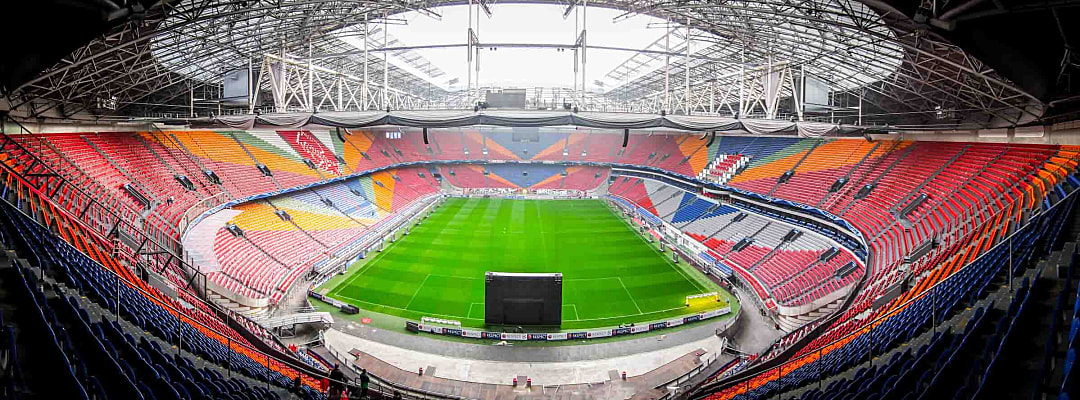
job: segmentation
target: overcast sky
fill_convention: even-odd
[[[480,85],[523,88],[573,86],[573,51],[560,52],[554,49],[524,49],[500,48],[493,51],[485,48],[481,52]],[[565,21],[561,16],[566,7],[553,5],[517,4],[493,4],[491,19],[481,12],[479,19],[479,38],[482,43],[518,43],[573,44],[580,29],[575,30],[575,18],[572,13]],[[442,21],[414,12],[393,16],[408,20],[408,25],[390,25],[388,30],[391,35],[407,45],[454,44],[466,43],[468,5],[436,8],[442,16]],[[639,15],[614,23],[613,18],[623,12],[592,7],[588,11],[588,44],[595,45],[642,49],[664,35],[664,28],[647,28],[648,22],[663,22],[656,18]],[[458,82],[453,88],[464,88],[468,78],[465,47],[444,49],[421,49],[416,52],[432,62],[446,73],[433,83],[446,88],[449,81],[456,78]],[[586,71],[588,91],[599,89],[593,83],[631,56],[629,52],[593,49],[588,52]],[[608,80],[605,90],[621,83]],[[654,69],[662,66],[662,62],[650,67]],[[673,45],[679,40],[672,38]]]

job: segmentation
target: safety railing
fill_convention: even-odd
[[[963,279],[969,268],[977,268],[984,259],[998,251],[1008,251],[1008,264],[988,267],[994,269],[992,276],[1001,273],[1000,268],[1007,268],[1009,285],[1017,265],[1029,260],[1019,260],[1015,257],[1016,247],[1014,240],[1020,235],[1037,235],[1031,241],[1032,251],[1027,253],[1030,258],[1040,253],[1047,253],[1050,245],[1046,240],[1054,238],[1074,205],[1078,191],[1074,190],[1048,209],[1024,222],[1022,226],[1011,229],[1006,226],[999,226],[995,228],[1011,231],[1008,235],[997,240],[993,247],[989,248],[942,280],[905,300],[901,298],[882,306],[886,312],[860,324],[850,332],[834,340],[818,345],[811,349],[802,349],[798,355],[784,362],[771,365],[762,365],[714,382],[695,382],[697,386],[683,392],[683,398],[703,398],[729,390],[744,393],[762,386],[766,382],[773,382],[806,365],[818,365],[825,356],[864,335],[868,335],[866,343],[868,353],[865,361],[846,366],[845,370],[861,366],[871,366],[875,363],[873,349],[884,343],[893,343],[896,337],[877,331],[884,331],[883,325],[890,319],[919,302],[927,301],[931,305],[929,329],[937,330],[939,306],[948,304],[947,300],[957,295],[953,279]],[[982,231],[973,229],[958,250],[975,243],[979,238],[977,233]],[[819,370],[815,375],[818,386],[829,377]],[[1010,210],[1007,206],[990,215],[986,220],[991,220]],[[797,390],[808,385],[804,384],[797,387],[786,388],[781,383],[778,390],[781,394],[786,390]],[[921,324],[911,329],[923,328]]]
[[[206,324],[193,315],[191,310],[179,309],[166,302],[153,302],[177,318],[177,323],[187,324],[198,330],[210,340],[216,340],[224,345],[230,350],[227,362],[219,366],[226,369],[229,378],[242,376],[239,361],[241,357],[246,357],[262,366],[286,376],[299,372],[310,378],[305,380],[307,385],[317,387],[319,380],[328,379],[326,375],[314,371],[312,366],[296,359],[277,357],[260,350],[245,340],[237,338],[237,332],[222,331],[217,327]],[[127,303],[119,294],[124,290],[132,290],[138,295],[152,300],[159,295],[146,291],[136,282],[131,281],[94,260],[90,259],[97,268],[106,273],[111,287],[108,293],[118,294],[112,309],[105,309],[117,321],[124,318],[126,310],[137,310],[139,307],[123,307]],[[446,396],[436,397],[429,393],[415,393],[404,388],[376,384],[369,387],[369,394],[379,395],[383,398],[425,399],[446,398]],[[200,357],[198,353],[192,353],[183,345],[184,335],[172,335],[168,337],[156,337],[169,345],[181,356]],[[23,215],[28,223],[36,223],[41,220],[29,214],[18,204],[12,203],[9,196],[1,196],[6,206]],[[15,192],[21,195],[34,195],[32,188],[25,186],[21,179],[7,182],[9,193]],[[268,373],[260,376],[246,378],[269,387],[274,385],[272,374]],[[80,293],[82,298],[90,298],[91,293],[80,285],[70,289]],[[67,246],[71,251],[81,253],[69,243],[57,237],[62,246]],[[341,384],[358,391],[356,383],[349,381]],[[37,266],[33,266],[38,274],[44,276],[45,270]],[[5,168],[1,173],[6,175],[11,172]],[[143,316],[132,315],[132,321]],[[377,377],[375,382],[385,382]],[[47,230],[52,234],[48,227],[40,227]]]

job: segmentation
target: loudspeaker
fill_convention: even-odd
[[[627,147],[629,136],[629,129],[624,129],[624,136],[623,140],[622,145],[623,148]]]
[[[868,134],[865,134],[864,132],[864,139],[868,142],[873,143],[873,141],[872,137]]]
[[[429,144],[428,134],[428,130],[427,128],[423,128],[422,132],[423,138],[423,143],[425,144]]]
[[[706,145],[706,149],[707,148],[712,145],[715,139],[716,135],[716,131],[711,131],[709,139]]]

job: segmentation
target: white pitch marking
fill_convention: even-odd
[[[637,315],[643,315],[644,313],[640,308],[636,302],[634,298],[625,285],[622,280],[621,277],[617,277],[618,281],[619,281],[621,286],[622,286],[637,309],[639,314]]]

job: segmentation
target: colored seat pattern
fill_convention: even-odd
[[[423,157],[436,160],[497,159],[514,160],[533,153],[532,159],[626,163],[664,168],[681,175],[696,176],[719,154],[742,154],[750,161],[729,183],[732,187],[820,208],[851,223],[867,242],[872,256],[863,287],[847,310],[809,348],[816,348],[862,328],[866,317],[853,318],[871,309],[871,300],[902,278],[898,268],[904,256],[931,239],[940,245],[912,263],[911,274],[918,279],[908,298],[957,273],[999,244],[1003,237],[1035,210],[1046,209],[1079,183],[1073,176],[1078,158],[1076,148],[1066,146],[909,142],[723,136],[708,147],[687,136],[636,133],[624,149],[619,134],[593,131],[570,133],[555,139],[547,148],[526,152],[501,139],[466,130],[433,133],[433,144],[421,148],[413,132],[394,140],[370,131],[357,131],[318,142],[342,157],[348,170],[361,171]],[[187,131],[140,134],[155,152],[171,155],[164,164],[192,175],[197,163],[218,174],[229,197],[240,198],[318,181],[336,173],[330,165],[307,167],[300,153],[280,135],[242,132]],[[82,187],[91,188],[125,220],[140,221],[131,201],[115,188],[131,181],[124,172],[141,180],[165,173],[134,166],[145,162],[128,150],[116,147],[110,137],[89,139],[103,148],[99,153],[80,135],[62,134],[54,137],[19,138],[19,142]],[[823,281],[847,286],[850,282],[838,278],[823,279],[844,266],[846,258],[814,264],[813,251],[752,245],[727,259],[756,277],[768,294],[798,305]],[[735,213],[723,213],[703,219],[688,217],[685,210],[697,202],[634,178],[616,177],[608,191],[676,222],[723,257],[737,237],[725,230],[691,232],[691,228],[712,229],[704,224]],[[393,198],[416,198],[420,181],[434,181],[420,176],[396,178],[391,174],[371,176],[364,190],[381,214],[403,206]],[[490,188],[491,177],[470,169],[447,179],[454,185],[481,184]],[[173,211],[163,207],[160,221],[151,216],[148,226],[168,237]],[[874,309],[870,316],[899,315],[908,307]],[[156,188],[140,183],[155,198],[176,188]],[[76,200],[59,200],[64,211],[79,209]],[[259,162],[274,171],[272,179],[253,168]],[[200,176],[198,193],[215,193]],[[3,160],[11,168],[33,168],[19,165],[15,158]],[[86,218],[110,218],[95,209]],[[813,268],[792,270],[792,266],[809,262]],[[847,181],[837,189],[831,185],[842,178]],[[98,220],[87,220],[93,226],[107,225]],[[779,182],[786,172],[791,179]]]
[[[207,277],[238,296],[256,299],[268,298],[273,302],[280,300],[300,275],[310,270],[316,261],[331,257],[340,250],[363,239],[383,220],[392,214],[436,192],[438,187],[430,178],[420,176],[424,170],[416,167],[398,170],[378,172],[371,177],[355,178],[364,181],[350,185],[343,182],[306,190],[302,190],[242,204],[232,208],[240,212],[228,221],[244,231],[243,237],[236,237],[224,227],[218,228],[213,247],[220,264],[220,270],[209,273]],[[351,191],[351,187],[360,187],[359,196]]]
[[[218,311],[194,297],[178,293],[184,304],[140,279],[112,254],[110,241],[84,225],[70,213],[45,200],[44,194],[29,182],[15,177],[4,182],[6,188],[17,195],[18,210],[8,203],[0,204],[0,238],[8,247],[13,247],[43,271],[48,271],[68,287],[79,291],[106,310],[119,310],[125,320],[145,332],[170,341],[182,337],[184,350],[205,360],[231,369],[250,377],[258,377],[281,388],[287,387],[299,371],[257,352],[246,339],[222,320]],[[117,343],[112,352],[97,348],[102,340],[121,340],[120,325],[102,326],[105,332],[86,326],[96,323],[87,318],[75,298],[53,297],[49,300],[37,290],[36,277],[19,267],[5,269],[4,284],[20,284],[27,292],[23,299],[35,299],[36,305],[30,308],[54,317],[41,321],[52,325],[51,332],[65,325],[71,334],[49,334],[51,344],[44,344],[46,352],[50,345],[60,347],[60,354],[72,355],[66,362],[52,366],[71,365],[75,384],[65,395],[77,398],[100,398],[107,395],[128,398],[153,398],[167,394],[167,398],[187,398],[187,390],[204,391],[198,384],[209,385],[222,376],[193,378],[171,375],[162,382],[149,370],[139,370],[149,375],[134,376],[132,367],[146,366],[147,358],[135,355],[134,342]],[[306,375],[303,380],[307,387],[315,387],[316,380]],[[195,368],[189,361],[177,359],[181,368]],[[70,384],[62,371],[56,384]],[[185,387],[172,387],[179,395],[168,389],[170,380]],[[249,387],[236,386],[236,390],[258,393]],[[52,229],[38,225],[36,221],[48,221]],[[126,363],[117,362],[116,356],[124,353]],[[209,398],[214,394],[203,392],[195,398]],[[317,393],[308,389],[306,396],[311,399]],[[146,349],[162,355],[160,348]],[[166,359],[158,357],[156,363],[166,363]],[[157,388],[149,386],[163,383],[167,386]],[[136,386],[143,379],[145,384]]]

